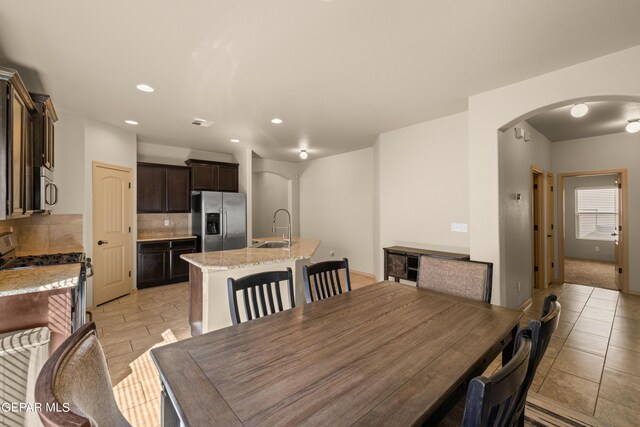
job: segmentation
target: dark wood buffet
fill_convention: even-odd
[[[420,255],[424,255],[464,260],[470,260],[469,254],[463,254],[423,249],[399,246],[393,246],[391,247],[383,248],[384,252],[384,280],[388,280],[391,276],[397,283],[401,279],[416,282],[418,276]]]

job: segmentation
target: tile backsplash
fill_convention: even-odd
[[[83,245],[83,214],[61,214],[43,215],[35,214],[29,217],[24,218],[0,221],[0,233],[10,231],[16,233],[18,240],[18,253],[32,255],[48,253],[68,252],[81,250]]]
[[[173,214],[167,213],[162,214],[137,214],[137,221],[138,235],[160,234],[183,235],[187,235],[191,234],[191,217],[189,213],[177,213]],[[168,226],[165,226],[165,220],[168,220]]]

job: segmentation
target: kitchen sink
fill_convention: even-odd
[[[264,242],[260,242],[255,244],[250,247],[253,248],[260,248],[264,249],[281,248],[288,248],[288,242],[284,241],[266,241]]]

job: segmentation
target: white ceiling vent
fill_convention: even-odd
[[[194,118],[194,119],[192,122],[193,125],[204,127],[209,127],[215,123],[212,121],[207,120],[198,118]]]

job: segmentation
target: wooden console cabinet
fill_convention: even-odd
[[[397,283],[402,279],[410,281],[417,282],[420,255],[424,255],[463,260],[470,260],[469,254],[462,254],[422,249],[398,246],[383,248],[384,252],[384,280],[388,280],[392,276]]]

